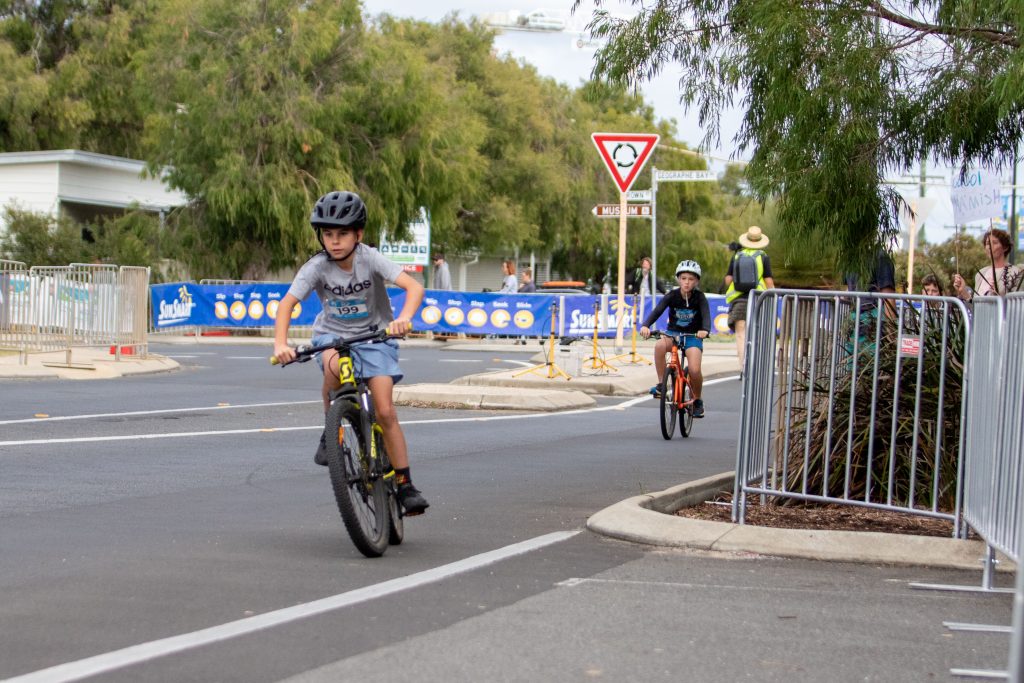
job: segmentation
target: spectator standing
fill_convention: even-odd
[[[932,274],[928,274],[923,277],[922,282],[922,294],[928,296],[942,296],[942,290],[938,278]]]
[[[446,261],[443,253],[435,253],[433,257],[433,264],[434,268],[433,275],[433,289],[440,290],[451,290],[452,288],[449,267]]]
[[[503,274],[503,281],[499,293],[518,293],[518,281],[516,275],[516,268],[515,263],[511,260],[505,259],[502,264]]]
[[[1007,264],[1011,245],[1008,232],[993,227],[981,239],[992,264],[981,269],[975,278],[975,285],[973,289],[968,286],[961,274],[957,273],[953,276],[953,287],[958,297],[970,303],[975,295],[984,296],[1000,295],[1021,290],[1024,273],[1019,266]]]
[[[652,296],[655,290],[663,294],[667,292],[662,282],[655,282],[652,273],[652,262],[650,258],[645,256],[641,259],[639,267],[635,269],[631,280],[628,284],[627,292],[639,296]]]
[[[774,283],[769,256],[763,250],[769,245],[769,239],[758,226],[750,226],[747,231],[738,238],[739,248],[730,261],[725,279],[726,291],[726,301],[729,305],[728,322],[729,328],[734,331],[737,345],[737,355],[742,372],[745,350],[745,327],[748,303],[751,292],[773,289]],[[745,269],[751,258],[757,270],[751,275],[737,272],[740,268]]]
[[[537,291],[536,285],[533,281],[531,268],[524,268],[521,275],[522,282],[518,289],[518,293],[533,293]]]

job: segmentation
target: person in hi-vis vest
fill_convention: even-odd
[[[726,301],[729,305],[728,324],[730,329],[734,331],[737,344],[737,354],[741,370],[741,379],[745,349],[745,329],[747,306],[751,291],[774,289],[774,284],[769,257],[763,250],[769,245],[769,239],[758,226],[750,226],[746,232],[737,239],[741,248],[731,259],[725,279],[726,289]],[[757,265],[757,283],[751,290],[743,291],[737,289],[734,269],[738,258],[745,254],[755,258]]]

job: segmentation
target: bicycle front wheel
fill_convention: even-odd
[[[676,377],[674,368],[668,366],[664,373],[662,382],[663,388],[660,399],[660,421],[662,436],[667,440],[671,440],[674,432],[677,416],[677,407],[675,401],[675,383]]]
[[[679,417],[679,426],[681,437],[688,437],[691,433],[693,418],[693,401],[694,399],[688,377],[688,368],[684,368],[683,373],[685,378],[682,388],[683,389],[682,396],[684,404],[681,415]]]
[[[329,409],[326,420],[327,440],[327,456],[331,481],[339,511],[350,538],[359,551],[367,557],[380,557],[387,548],[388,524],[388,496],[382,472],[381,457],[372,458],[361,430],[361,409],[344,399],[335,401]]]

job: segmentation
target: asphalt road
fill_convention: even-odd
[[[406,542],[376,561],[363,558],[351,545],[340,522],[325,471],[311,462],[321,420],[315,365],[269,368],[258,346],[153,346],[183,364],[179,372],[98,382],[0,381],[0,678],[30,680],[177,681],[378,680],[382,681],[577,680],[946,680],[949,666],[1006,666],[1006,635],[947,632],[942,620],[1009,624],[1008,596],[914,591],[906,581],[979,583],[974,573],[831,564],[665,551],[606,540],[583,530],[588,515],[625,497],[732,469],[739,382],[725,379],[705,389],[709,417],[695,424],[691,439],[662,440],[653,400],[600,399],[598,408],[561,415],[401,408],[417,483],[433,505],[425,516],[406,520]],[[442,382],[459,375],[528,362],[527,349],[512,347],[500,354],[404,347],[401,361],[409,382]]]

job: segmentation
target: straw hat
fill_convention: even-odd
[[[756,249],[764,249],[769,243],[769,239],[762,231],[760,227],[756,226],[750,226],[746,232],[738,238],[739,243],[745,248]]]

